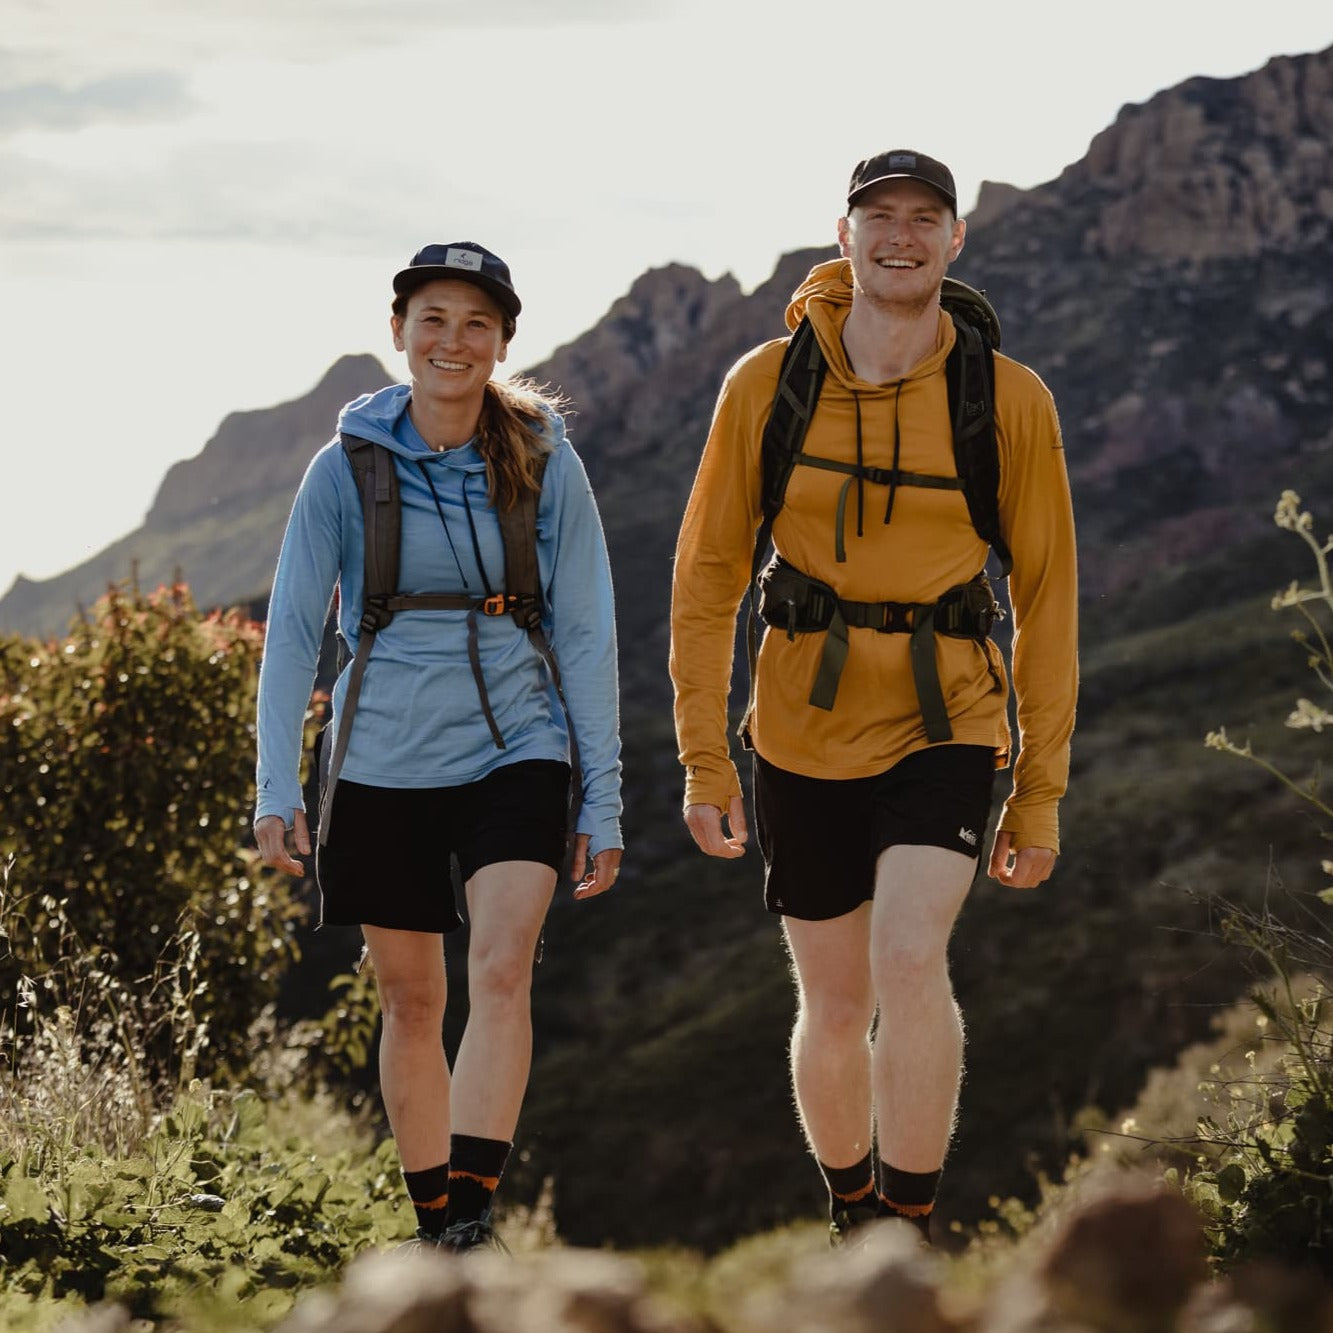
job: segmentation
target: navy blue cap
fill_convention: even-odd
[[[850,210],[865,191],[886,180],[904,178],[918,180],[930,186],[943,196],[956,216],[958,211],[955,182],[950,169],[940,161],[914,150],[894,149],[859,162],[853,170],[849,184],[847,205]]]
[[[408,267],[397,273],[392,281],[395,295],[407,296],[426,283],[442,279],[453,279],[471,282],[489,293],[511,318],[517,318],[521,310],[521,303],[514,289],[508,266],[498,256],[474,242],[462,241],[445,244],[430,244],[419,250],[413,257]]]

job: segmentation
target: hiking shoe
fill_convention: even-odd
[[[396,1246],[396,1252],[407,1252],[440,1249],[443,1245],[443,1234],[429,1232],[419,1226],[414,1237]]]
[[[856,1205],[836,1210],[831,1217],[829,1232],[830,1248],[840,1248],[858,1242],[863,1237],[866,1226],[877,1219],[880,1215],[877,1204],[869,1206]]]
[[[436,1242],[441,1249],[463,1252],[490,1248],[507,1254],[511,1252],[492,1226],[489,1210],[479,1218],[459,1221],[450,1225]]]

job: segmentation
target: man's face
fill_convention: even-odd
[[[837,225],[841,254],[851,262],[855,291],[878,307],[918,310],[935,298],[949,265],[963,249],[966,226],[964,220],[956,219],[944,198],[928,185],[911,179],[888,180],[868,191]]]

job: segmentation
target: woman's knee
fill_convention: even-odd
[[[500,1004],[528,1004],[530,995],[533,965],[533,950],[505,942],[496,946],[473,951],[469,956],[468,971],[468,989],[470,1006],[475,1007],[478,1002]]]
[[[386,983],[382,978],[379,983],[379,994],[385,1022],[402,1031],[431,1031],[438,1034],[442,1026],[446,1000],[445,987],[440,983],[411,980],[397,980]]]

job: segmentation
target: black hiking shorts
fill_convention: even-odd
[[[765,864],[765,904],[770,912],[803,920],[828,920],[848,913],[873,898],[877,858],[891,845],[935,845],[974,859],[980,855],[988,821],[995,775],[994,747],[943,743],[914,752],[882,774],[847,780],[813,778],[781,770],[755,753],[753,778],[757,841]]]
[[[498,768],[472,783],[440,788],[384,788],[340,779],[335,790],[328,843],[317,850],[316,870],[321,896],[321,925],[363,925],[444,934],[462,925],[451,874],[450,857],[456,855],[463,884],[486,865],[510,861],[529,861],[549,865],[559,874],[566,860],[571,766],[559,761],[525,760]]]

